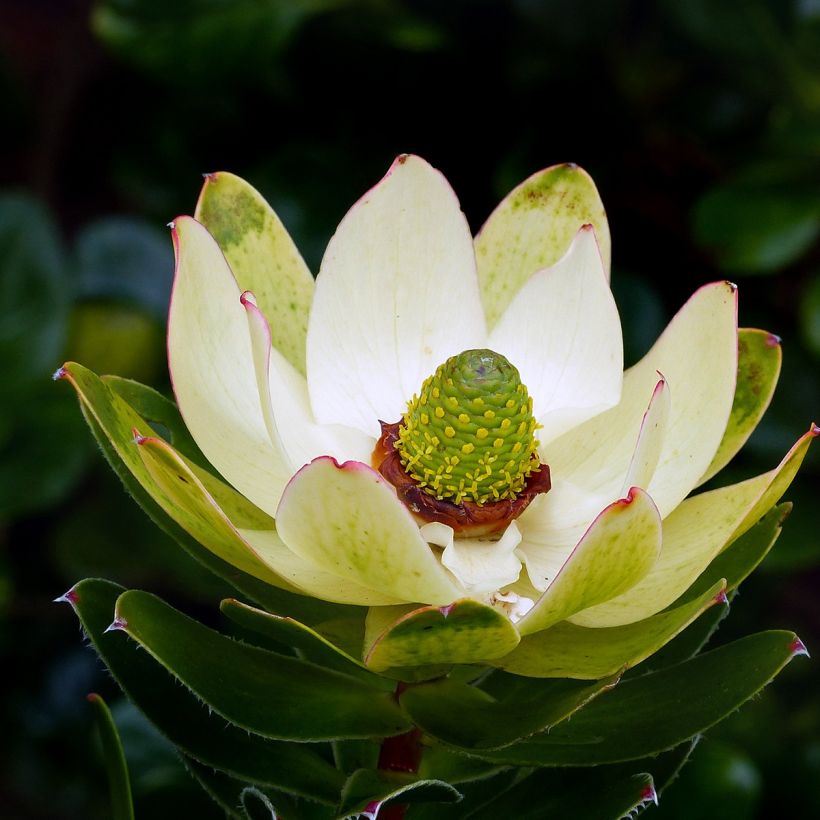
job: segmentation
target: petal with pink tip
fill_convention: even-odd
[[[342,460],[350,459],[368,460],[372,452],[375,441],[359,431],[337,425],[320,425],[313,421],[306,381],[290,363],[272,346],[268,322],[257,306],[253,293],[246,292],[240,297],[247,314],[255,370],[263,416],[271,439],[287,457],[291,473],[320,455],[329,455]]]
[[[444,605],[457,598],[462,594],[433,554],[408,510],[398,500],[392,487],[374,470],[361,462],[347,462],[341,465],[330,457],[320,457],[301,469],[286,487],[277,514],[277,530],[288,548],[316,567],[402,601]]]
[[[545,629],[575,613],[624,593],[645,577],[657,560],[661,545],[661,518],[649,494],[638,488],[632,488],[626,497],[607,506],[594,521],[534,606],[518,624],[519,634],[526,635]],[[527,560],[527,568],[534,586],[538,587],[541,580],[537,575],[537,561]]]
[[[580,227],[588,223],[593,225],[600,245],[605,275],[608,281],[610,262],[610,238],[607,220],[599,194],[590,176],[572,163],[549,167],[532,175],[509,193],[492,213],[475,239],[476,258],[482,298],[489,328],[494,326],[519,290],[533,273],[553,265],[563,256]]]
[[[466,349],[484,346],[485,330],[469,228],[454,193],[442,175],[417,156],[400,156],[383,179],[350,209],[328,245],[319,274],[309,322],[307,345],[308,384],[315,418],[321,423],[336,423],[354,427],[376,438],[380,434],[379,420],[397,421],[405,411],[407,401],[441,362]]]
[[[657,383],[648,407],[643,417],[637,442],[623,486],[624,493],[631,487],[636,486],[642,488],[648,487],[655,471],[662,448],[671,405],[670,392],[662,377]]]
[[[196,208],[195,218],[203,224],[219,244],[242,290],[252,290],[272,329],[272,344],[301,374],[305,374],[305,344],[309,311],[315,283],[298,250],[278,217],[258,191],[241,178],[226,172],[207,174]]]
[[[781,497],[795,476],[812,440],[820,430],[814,426],[796,444],[774,470],[743,482],[700,494],[684,501],[664,522],[662,551],[656,564],[642,580],[626,593],[571,617],[571,622],[588,627],[611,627],[634,622],[649,617],[672,603],[684,592],[719,553],[757,522]]]
[[[646,488],[665,518],[695,486],[713,458],[725,430],[734,395],[737,363],[736,288],[728,282],[719,282],[700,288],[678,313],[646,356],[625,374],[621,401],[617,406],[573,430],[542,450],[556,483],[563,478],[586,492],[615,495],[622,485],[633,457],[633,444],[638,438],[646,406],[662,372],[670,391],[671,401],[660,454],[652,479]]]
[[[587,224],[578,232],[565,255],[553,267],[537,272],[523,285],[504,312],[489,337],[488,347],[504,355],[517,367],[533,401],[533,413],[543,427],[538,436],[544,446],[570,429],[618,404],[623,374],[622,337],[618,313],[606,279],[603,264],[592,226]]]
[[[181,217],[174,223],[173,238],[177,258],[175,280],[170,309],[168,335],[169,369],[180,412],[200,449],[227,481],[259,507],[272,515],[292,473],[285,454],[269,437],[262,411],[246,314],[240,302],[240,291],[219,247],[204,227],[190,217]]]

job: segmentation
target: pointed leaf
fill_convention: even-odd
[[[401,608],[373,608],[368,618],[365,661],[368,668],[379,671],[395,667],[441,664],[471,663],[504,655],[513,649],[519,641],[518,633],[507,617],[496,608],[468,599],[462,599],[443,607]]]
[[[504,679],[511,686],[500,700],[480,689],[444,679],[410,687],[401,694],[400,703],[418,727],[431,736],[452,745],[468,749],[498,748],[535,733],[551,729],[617,683],[618,676],[591,683],[566,680]]]
[[[140,591],[129,591],[120,596],[116,604],[115,623],[212,708],[229,721],[252,732],[272,738],[307,740],[388,736],[406,730],[410,726],[390,695],[349,676],[255,647],[244,645],[189,618],[154,596]]]
[[[366,610],[358,607],[343,606],[291,593],[265,583],[227,563],[196,541],[171,518],[163,510],[151,497],[124,462],[108,437],[87,408],[83,404],[82,409],[83,415],[106,459],[129,493],[157,526],[171,537],[197,561],[216,575],[229,583],[241,594],[270,611],[282,614],[290,614],[309,624],[339,617],[348,618],[359,616],[363,622]]]
[[[511,673],[535,677],[565,677],[583,679],[597,679],[637,665],[650,656],[678,634],[714,604],[725,604],[725,581],[719,580],[716,584],[687,603],[632,624],[606,628],[586,628],[567,622],[557,624],[549,629],[526,636],[514,651],[493,663]]]
[[[109,784],[111,816],[112,820],[134,820],[134,814],[128,768],[118,731],[107,705],[100,695],[92,693],[87,696],[94,708],[96,722],[102,742],[103,758],[107,772]]]
[[[756,427],[769,405],[779,377],[782,359],[782,351],[779,338],[765,331],[756,329],[740,329],[738,333],[738,370],[735,394],[728,423],[717,452],[699,483],[703,483],[720,471],[742,447]]]
[[[632,760],[669,749],[714,725],[760,691],[797,654],[805,654],[805,648],[793,632],[771,631],[752,635],[701,655],[674,667],[625,681],[549,732],[540,734],[501,750],[483,752],[478,756],[487,760],[515,765],[583,766]]]
[[[533,273],[553,265],[563,256],[577,232],[585,224],[593,224],[599,243],[605,271],[608,279],[610,263],[610,237],[605,213],[598,191],[589,175],[572,163],[547,168],[532,175],[508,194],[492,213],[476,237],[475,246],[481,296],[489,328],[493,327],[515,295]]]
[[[344,786],[336,820],[340,820],[369,812],[375,817],[382,808],[390,805],[423,802],[457,803],[461,798],[461,794],[451,784],[438,780],[422,779],[415,775],[393,772],[360,769],[352,774]]]
[[[207,173],[194,215],[208,230],[218,243],[242,290],[253,291],[272,329],[272,345],[304,375],[305,371],[305,352],[308,318],[314,287],[313,278],[294,243],[278,217],[260,193],[243,179],[227,172]]]
[[[108,581],[89,579],[79,583],[62,598],[72,606],[98,653],[127,696],[157,727],[171,742],[200,763],[252,782],[271,786],[327,803],[335,803],[343,783],[340,773],[306,745],[265,740],[226,723],[224,719],[212,713],[156,663],[147,653],[135,651],[134,646],[121,635],[106,631],[111,622],[115,603],[123,588]]]

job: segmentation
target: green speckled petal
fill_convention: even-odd
[[[610,265],[610,238],[607,220],[599,194],[590,176],[574,164],[561,164],[538,172],[527,179],[507,195],[490,216],[475,239],[476,258],[482,300],[489,328],[493,327],[518,291],[533,273],[556,263],[565,253],[577,231],[585,224],[593,224],[608,278]]]
[[[391,668],[438,664],[473,663],[505,655],[518,644],[519,636],[515,628],[504,614],[489,606],[473,600],[463,599],[444,607],[407,608],[403,607],[373,608],[368,616],[365,640],[365,663],[376,672]]]
[[[271,343],[303,376],[305,372],[305,348],[308,318],[313,293],[314,281],[298,250],[278,217],[258,191],[240,178],[227,172],[207,174],[194,215],[213,235],[223,252],[242,290],[252,290],[271,328]]]
[[[719,448],[707,470],[701,478],[701,484],[718,473],[743,446],[759,422],[769,405],[778,380],[782,359],[782,351],[779,338],[765,331],[756,329],[740,329],[738,341],[738,373],[734,400],[728,424]]]
[[[518,647],[507,656],[492,663],[514,674],[535,677],[567,677],[581,679],[597,679],[637,665],[662,647],[697,618],[706,609],[717,603],[725,603],[725,582],[720,581],[695,600],[635,623],[607,628],[586,628],[567,622],[560,623],[548,629],[524,637]]]

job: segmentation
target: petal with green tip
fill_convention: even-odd
[[[305,374],[305,344],[310,306],[313,293],[314,281],[298,250],[278,217],[258,191],[241,178],[226,172],[207,174],[194,215],[216,240],[223,252],[242,290],[250,290],[255,293],[260,307],[272,329],[272,344],[300,373]]]
[[[782,359],[782,350],[779,338],[768,332],[756,329],[740,329],[738,335],[738,370],[735,394],[729,421],[716,454],[699,483],[703,483],[720,471],[743,446],[759,422],[769,405],[778,380]]]
[[[443,607],[372,609],[368,617],[365,645],[365,662],[369,669],[381,671],[394,667],[440,664],[472,663],[505,655],[518,644],[519,634],[505,615],[492,607],[474,600],[464,599]]]
[[[168,339],[169,368],[179,408],[189,430],[205,455],[227,481],[258,506],[270,514],[274,513],[283,489],[292,474],[285,453],[270,439],[262,412],[246,315],[240,301],[240,290],[218,245],[202,225],[188,216],[174,222],[173,234],[177,265],[169,316]]]
[[[573,616],[571,620],[578,625],[590,627],[607,627],[631,623],[651,616],[676,600],[720,552],[752,526],[778,501],[795,476],[813,438],[820,432],[814,425],[794,446],[774,470],[740,483],[700,494],[684,501],[664,522],[662,550],[656,565],[640,582],[625,594]]]
[[[301,469],[287,486],[277,513],[277,529],[282,539],[291,550],[318,568],[403,601],[417,601],[438,605],[449,603],[463,594],[451,580],[420,534],[419,529],[406,507],[398,500],[392,487],[375,470],[360,462],[346,462],[340,465],[331,457],[320,457]]]
[[[620,397],[623,372],[623,356],[621,330],[617,309],[607,283],[601,256],[592,226],[587,224],[578,232],[565,255],[551,267],[537,272],[523,285],[507,307],[489,337],[488,347],[504,355],[517,367],[533,401],[533,413],[542,426],[539,438],[543,446],[575,426],[616,405]]]
[[[374,444],[373,439],[356,430],[338,425],[319,425],[313,419],[306,381],[271,344],[270,326],[256,303],[255,296],[249,292],[244,292],[240,299],[247,315],[258,388],[263,415],[271,439],[286,456],[292,473],[319,455],[329,455],[342,460],[348,459],[369,460]]]
[[[563,164],[544,169],[531,176],[509,193],[492,213],[475,239],[476,258],[483,305],[489,327],[494,326],[516,294],[534,272],[553,265],[564,255],[577,231],[585,224],[593,224],[600,245],[605,274],[609,278],[610,256],[610,238],[607,220],[599,194],[590,176],[574,164]]]
[[[725,430],[734,396],[737,362],[736,288],[728,282],[719,282],[700,288],[684,305],[646,356],[625,373],[621,402],[614,408],[579,426],[545,448],[544,457],[549,464],[555,485],[562,479],[571,482],[585,492],[613,496],[619,492],[629,468],[647,404],[662,373],[670,391],[671,401],[660,454],[652,479],[646,487],[664,517],[668,515],[693,489],[713,458]]]
[[[631,588],[651,570],[659,555],[661,544],[661,518],[649,494],[638,488],[632,488],[627,496],[610,505],[600,513],[554,578],[545,578],[540,571],[537,551],[529,542],[522,548],[531,582],[536,588],[545,590],[535,605],[518,624],[519,633],[526,635],[544,629],[584,609],[612,598]]]
[[[708,608],[719,603],[725,603],[725,582],[719,582],[698,598],[679,607],[631,624],[606,628],[587,628],[568,622],[559,623],[548,629],[523,637],[521,643],[508,655],[492,663],[514,674],[535,677],[566,677],[580,679],[597,679],[637,665],[670,641]]]
[[[442,175],[417,156],[400,156],[383,179],[350,209],[328,245],[318,278],[308,328],[307,351],[308,384],[315,417],[320,423],[340,423],[377,437],[380,433],[379,420],[397,421],[405,411],[407,401],[433,371],[450,356],[484,344],[485,330],[469,228],[454,193]]]

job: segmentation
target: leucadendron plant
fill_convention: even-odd
[[[315,281],[275,213],[250,185],[229,173],[208,174],[194,216],[181,216],[170,225],[177,260],[168,331],[169,366],[176,404],[145,386],[68,363],[57,374],[76,388],[84,415],[111,464],[151,517],[237,592],[220,604],[228,634],[203,626],[152,595],[99,580],[82,581],[66,594],[98,652],[126,693],[179,750],[194,775],[231,816],[481,818],[512,816],[616,818],[650,803],[687,758],[697,736],[755,694],[804,646],[791,632],[764,632],[701,653],[736,588],[775,542],[789,505],[777,505],[819,430],[813,424],[772,471],[739,483],[698,492],[741,449],[769,403],[780,369],[780,340],[765,331],[737,328],[737,287],[725,281],[704,285],[686,302],[645,357],[624,373],[620,321],[609,286],[610,239],[603,207],[591,179],[575,165],[553,166],[527,179],[503,200],[474,239],[447,180],[422,159],[403,154],[345,216],[328,246]]]

